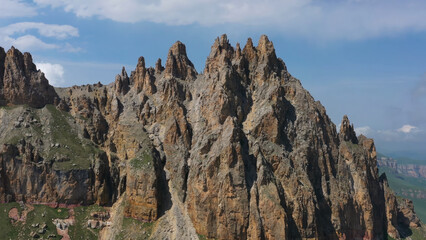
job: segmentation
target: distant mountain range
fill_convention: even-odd
[[[379,153],[377,157],[378,166],[381,167],[388,167],[388,168],[393,170],[395,172],[394,173],[410,177],[417,178],[421,178],[426,179],[426,162],[411,159],[407,158],[399,158],[395,159],[390,157],[385,156]]]
[[[377,163],[379,168],[380,174],[384,172],[387,176],[389,184],[397,196],[411,199],[414,203],[416,212],[422,221],[426,223],[426,162],[407,158],[394,158],[378,153],[377,158]]]

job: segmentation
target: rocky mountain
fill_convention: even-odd
[[[214,42],[203,73],[198,73],[187,56],[185,45],[178,41],[171,47],[164,68],[159,60],[154,68],[145,66],[144,58],[140,56],[135,70],[128,75],[124,67],[113,83],[106,85],[99,84],[53,89],[40,71],[36,70],[29,53],[22,54],[14,48],[0,56],[2,76],[2,107],[0,111],[0,201],[5,202],[19,201],[54,205],[88,205],[95,204],[112,206],[110,224],[99,233],[101,239],[115,239],[123,227],[120,223],[126,217],[154,223],[150,239],[197,239],[201,237],[216,239],[384,239],[388,236],[395,238],[405,237],[411,228],[422,228],[410,204],[399,204],[389,187],[385,175],[379,176],[374,141],[363,136],[357,137],[348,118],[344,115],[339,132],[326,114],[325,108],[304,89],[299,80],[290,75],[283,60],[277,57],[272,42],[264,35],[255,47],[250,38],[242,50],[239,44],[231,46],[225,34]]]

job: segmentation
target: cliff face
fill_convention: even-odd
[[[186,47],[179,41],[170,48],[165,68],[159,60],[154,68],[147,68],[143,57],[139,58],[136,69],[129,76],[124,68],[114,83],[107,86],[97,84],[55,90],[58,96],[57,111],[68,114],[82,144],[88,141],[104,155],[102,162],[93,158],[87,168],[91,175],[66,179],[64,184],[77,193],[82,184],[88,184],[90,196],[78,197],[82,203],[99,202],[103,204],[113,204],[120,195],[125,199],[124,215],[146,221],[157,221],[152,239],[176,238],[197,239],[197,234],[219,239],[383,239],[388,235],[399,238],[398,206],[383,177],[379,178],[373,140],[356,136],[349,119],[344,116],[339,134],[327,115],[324,107],[303,88],[300,81],[291,76],[282,60],[276,56],[272,42],[265,36],[261,37],[256,47],[250,38],[243,49],[231,46],[224,35],[214,41],[203,74],[198,74],[186,54]],[[13,146],[5,145],[2,155],[2,183],[0,191],[6,192],[6,185],[17,185],[9,179],[21,154],[18,145]],[[41,186],[57,191],[58,187],[51,182],[45,180]],[[33,192],[24,200],[35,201],[39,197]],[[36,153],[26,162],[37,161]],[[39,173],[32,180],[44,179]],[[71,184],[75,178],[82,180],[77,184]],[[66,202],[63,198],[55,197],[57,202]],[[46,165],[45,172],[52,171]],[[10,200],[19,200],[15,195]]]

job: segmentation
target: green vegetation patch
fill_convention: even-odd
[[[46,108],[50,113],[52,118],[50,124],[52,142],[53,146],[48,150],[48,159],[55,159],[54,169],[59,170],[82,169],[90,168],[91,162],[95,155],[96,154],[102,152],[92,143],[85,139],[80,139],[78,136],[77,129],[72,128],[68,121],[72,121],[72,116],[67,112],[59,111],[54,105],[47,105]]]
[[[149,168],[153,167],[153,163],[154,164],[152,155],[149,152],[145,151],[137,157],[130,160],[130,166],[134,169],[138,170],[140,169]]]
[[[41,205],[34,205],[31,207],[23,207],[17,203],[7,203],[5,204],[0,204],[0,239],[31,239],[30,235],[32,231],[33,232],[37,232],[42,229],[42,225],[46,224],[45,233],[39,233],[40,237],[46,238],[50,235],[53,234],[57,236],[56,228],[51,220],[56,218],[63,219],[68,218],[68,209],[59,208],[57,209],[51,208],[47,206]],[[12,222],[12,219],[9,218],[9,211],[13,208],[17,208],[19,212],[19,217],[22,217],[24,212],[26,212],[26,220],[22,221]]]
[[[69,209],[63,208],[53,208],[43,205],[33,205],[31,208],[17,203],[7,203],[3,204],[0,204],[0,239],[4,240],[13,239],[32,239],[31,232],[37,232],[39,237],[47,240],[49,235],[55,235],[55,239],[59,239],[62,237],[57,234],[56,226],[53,223],[53,219],[65,219],[69,218]],[[91,229],[87,227],[87,222],[91,217],[91,212],[102,212],[106,211],[104,208],[97,205],[93,205],[89,206],[82,206],[74,208],[75,224],[68,227],[68,233],[71,239],[75,239],[94,240],[98,239],[100,229]],[[9,217],[9,211],[13,208],[17,208],[21,217],[26,210],[27,214],[25,222],[21,221],[13,222]],[[44,224],[46,224],[45,233],[38,233],[38,232]]]
[[[410,236],[412,240],[422,240],[426,239],[426,229],[422,228],[418,228],[420,229],[412,229],[412,235]]]
[[[19,228],[14,226],[11,221],[11,220],[8,215],[11,208],[17,208],[19,212],[20,215],[22,210],[18,203],[8,203],[6,204],[0,204],[0,239],[16,239],[18,238]]]
[[[93,212],[103,212],[107,211],[102,207],[97,205],[93,205],[89,206],[82,206],[74,208],[75,223],[74,225],[69,227],[69,235],[71,239],[82,239],[87,240],[94,239],[92,240],[98,239],[98,237],[100,229],[92,229],[87,227],[87,223],[89,219],[92,219],[90,214]]]
[[[361,150],[362,148],[357,144],[355,144],[350,141],[346,141],[344,142],[352,152],[357,152]]]

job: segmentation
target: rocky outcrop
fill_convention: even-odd
[[[400,205],[399,203],[398,210],[399,208],[398,217],[398,221],[400,225],[404,226],[408,229],[409,228],[417,228],[421,226],[421,223],[419,219],[416,215],[414,211],[414,205],[412,201],[408,199],[404,199]]]
[[[103,204],[108,203],[109,196],[103,196],[106,194],[101,183],[105,182],[103,176],[108,172],[102,169],[95,172],[91,169],[84,169],[56,170],[53,166],[53,162],[48,162],[40,156],[39,150],[23,139],[16,145],[3,145],[0,154],[0,202],[22,201],[32,203],[41,203],[53,205],[60,203],[69,204],[92,204],[96,202]],[[102,165],[101,159],[97,159],[96,165]]]
[[[48,104],[53,104],[57,95],[53,87],[49,85],[49,83],[42,72],[38,71],[32,60],[32,56],[28,53],[23,54],[18,50],[13,47],[7,52],[3,61],[3,49],[0,50],[0,63],[2,67],[0,67],[0,81],[2,92],[2,105],[9,104],[27,104],[33,107],[42,107]]]
[[[158,60],[154,68],[145,66],[145,59],[140,56],[135,70],[128,76],[124,68],[114,83],[107,86],[99,84],[57,89],[61,102],[57,107],[75,123],[75,128],[82,128],[80,135],[106,153],[98,155],[96,164],[89,165],[93,175],[88,186],[91,193],[87,201],[109,204],[119,199],[125,216],[147,221],[157,221],[152,238],[176,239],[183,235],[185,239],[197,239],[197,234],[216,239],[383,239],[387,235],[400,237],[399,204],[387,184],[385,177],[378,176],[375,146],[373,140],[362,136],[357,137],[347,115],[343,118],[339,134],[327,115],[324,107],[303,88],[300,82],[289,73],[282,59],[276,56],[273,44],[266,36],[262,36],[256,47],[250,38],[242,50],[238,44],[234,48],[224,35],[214,41],[203,74],[198,74],[187,56],[185,45],[178,41],[170,48],[164,69]],[[51,182],[42,185],[54,189],[58,187]],[[2,179],[7,179],[11,173],[2,171]],[[413,220],[408,209],[404,216]],[[16,158],[9,157],[2,161],[7,163]],[[72,190],[79,189],[77,183]]]
[[[385,197],[386,212],[387,226],[387,232],[389,236],[396,239],[400,238],[399,230],[397,229],[400,223],[398,221],[398,214],[399,214],[397,198],[396,197],[393,193],[389,186],[386,176],[386,174],[382,174],[380,177],[380,181],[382,184],[384,189]]]
[[[126,186],[127,202],[125,209],[125,216],[130,217],[144,221],[155,221],[159,216],[159,212],[161,201],[160,191],[161,171],[161,164],[158,157],[152,157],[157,155],[153,152],[148,151],[139,154],[136,158],[131,159],[127,164]]]

